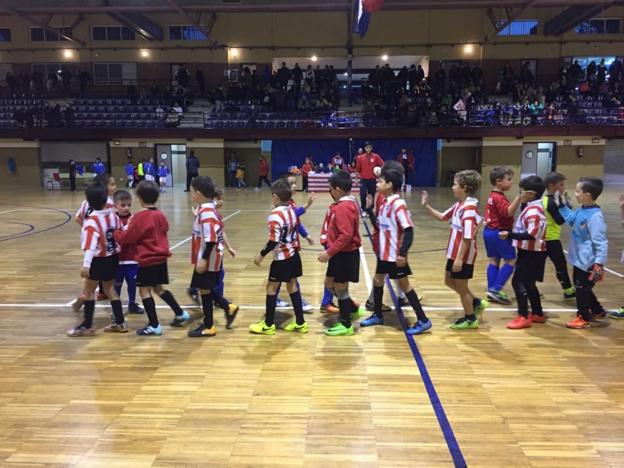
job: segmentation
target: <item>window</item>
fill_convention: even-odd
[[[538,25],[538,20],[517,20],[510,23],[497,34],[499,36],[514,36],[533,35],[537,35]],[[503,24],[502,20],[499,25],[499,26]]]
[[[97,63],[93,65],[93,74],[94,84],[99,85],[129,85],[137,83],[137,70],[136,63]]]
[[[0,28],[0,42],[11,42],[11,30],[7,28]]]
[[[135,32],[124,26],[92,26],[92,39],[95,41],[106,41],[135,40]]]
[[[578,34],[619,34],[621,31],[621,19],[592,19],[581,23],[576,26],[575,31]]]
[[[169,26],[169,40],[188,41],[198,41],[207,40],[206,34],[199,28],[194,26],[186,25],[180,26]]]
[[[37,72],[42,74],[44,78],[44,82],[51,75],[57,75],[63,67],[64,68],[71,69],[70,64],[66,63],[35,63],[30,67],[33,73]]]
[[[50,30],[38,27],[31,27],[30,30],[31,41],[36,42],[43,42],[41,41],[49,42],[66,41],[68,40],[58,34],[64,34],[71,37],[72,32],[70,28],[56,27],[52,27]]]

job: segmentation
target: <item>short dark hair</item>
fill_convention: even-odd
[[[562,174],[558,172],[554,171],[552,171],[545,176],[544,181],[545,186],[547,187],[552,184],[555,184],[559,182],[567,180],[566,179],[566,177]]]
[[[211,177],[207,176],[197,176],[192,179],[191,184],[193,189],[199,192],[207,198],[212,199],[215,195],[215,185]]]
[[[291,188],[289,184],[285,178],[279,178],[272,183],[271,188],[272,193],[276,195],[283,202],[288,202],[292,197],[292,192]]]
[[[121,189],[114,192],[113,199],[115,203],[120,202],[118,201],[132,200],[132,198],[131,194],[127,191],[123,189]]]
[[[107,173],[102,173],[104,174],[98,174],[93,178],[93,182],[96,182],[104,184],[106,186],[109,182],[112,177],[111,174]]]
[[[581,177],[578,182],[581,184],[581,188],[584,193],[589,193],[594,201],[600,196],[604,188],[604,184],[602,180],[598,178],[590,177]]]
[[[86,187],[85,191],[85,195],[90,208],[93,210],[102,210],[105,206],[107,202],[108,195],[108,191],[107,186],[99,182],[92,182]]]
[[[480,174],[474,170],[463,170],[455,173],[454,179],[457,179],[458,183],[465,188],[466,193],[470,195],[474,195],[480,188],[482,179]]]
[[[392,183],[394,193],[399,192],[403,184],[405,171],[401,164],[397,161],[393,160],[390,160],[385,162],[381,169],[380,177],[384,179],[387,183]]]
[[[341,170],[332,174],[329,179],[329,183],[330,187],[334,188],[340,188],[343,192],[347,193],[351,191],[352,187],[352,180],[350,174],[345,171]]]
[[[514,173],[512,169],[506,166],[496,166],[491,169],[490,174],[490,181],[492,185],[495,185],[498,180],[502,179],[508,175],[512,177]]]
[[[519,182],[519,187],[525,191],[531,191],[536,193],[535,199],[539,198],[542,196],[545,189],[545,184],[541,177],[535,175],[531,175],[524,178]]]
[[[155,204],[158,200],[160,192],[160,188],[155,182],[143,180],[138,185],[136,189],[136,194],[144,203],[149,204]]]
[[[224,191],[223,189],[219,187],[215,187],[214,194],[215,192],[215,198],[221,198],[223,197],[225,192]]]

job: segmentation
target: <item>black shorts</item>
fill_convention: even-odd
[[[333,278],[334,282],[339,283],[345,283],[349,282],[354,283],[359,283],[360,256],[358,249],[350,252],[340,252],[331,257],[328,263],[326,277]]]
[[[378,274],[388,275],[392,279],[397,279],[404,278],[412,274],[411,270],[408,264],[402,267],[397,266],[396,262],[384,261],[378,259],[375,273]]]
[[[294,278],[302,277],[302,265],[300,255],[296,251],[294,256],[285,260],[274,260],[271,264],[269,274],[269,282],[288,282]]]
[[[190,287],[205,290],[213,290],[217,284],[219,276],[219,272],[206,271],[206,272],[199,274],[194,269],[191,281]]]
[[[547,252],[543,252],[529,251],[521,249],[518,249],[514,275],[523,281],[528,281],[543,282]]]
[[[458,272],[452,272],[452,266],[454,261],[450,259],[447,259],[446,270],[451,273],[450,276],[453,279],[470,279],[473,277],[474,265],[464,263],[462,266],[462,270]]]
[[[89,277],[91,280],[102,281],[110,281],[114,280],[119,261],[117,253],[108,257],[95,257],[92,261],[89,272]]]
[[[160,264],[148,266],[139,266],[136,281],[137,286],[142,287],[153,287],[169,283],[167,262],[165,262]]]

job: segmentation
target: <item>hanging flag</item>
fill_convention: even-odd
[[[358,2],[357,16],[356,20],[354,24],[354,32],[358,33],[362,39],[366,34],[370,24],[370,17],[372,13],[379,10],[383,4],[383,0],[354,0]]]

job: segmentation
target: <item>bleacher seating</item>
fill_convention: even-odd
[[[129,98],[98,98],[86,99],[76,99],[73,104],[75,126],[85,128],[161,128],[165,126],[166,117],[169,107],[153,99],[140,100],[134,103]],[[158,106],[162,109],[163,113],[157,113]]]

